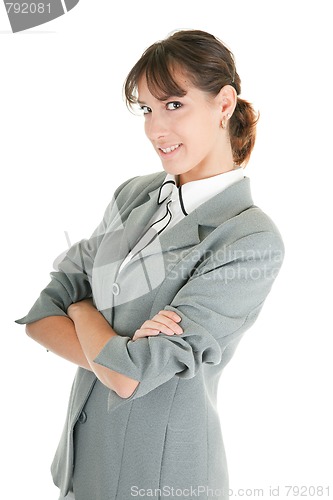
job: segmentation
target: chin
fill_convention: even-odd
[[[177,167],[176,166],[172,167],[171,165],[164,165],[162,162],[162,166],[165,172],[172,175],[178,175],[186,173],[188,170]]]

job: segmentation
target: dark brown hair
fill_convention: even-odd
[[[148,47],[141,57],[128,74],[124,84],[124,92],[127,105],[131,108],[137,103],[137,85],[142,76],[146,77],[148,88],[152,95],[161,100],[165,100],[172,96],[184,96],[186,92],[175,79],[178,68],[184,73],[195,87],[215,97],[224,85],[232,85],[235,89],[238,96],[241,92],[241,80],[236,70],[234,57],[231,51],[218,39],[209,33],[198,30],[182,30],[174,33],[164,40],[159,41]],[[238,97],[237,104],[228,126],[233,158],[236,165],[245,166],[249,159],[255,142],[256,132],[256,125],[260,115],[254,111],[251,103]]]

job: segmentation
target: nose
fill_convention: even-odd
[[[153,111],[145,123],[145,131],[147,136],[151,141],[155,141],[160,140],[164,138],[168,135],[168,126],[166,121],[163,117],[161,113],[155,112]]]

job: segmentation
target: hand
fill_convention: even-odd
[[[150,320],[145,321],[139,330],[137,330],[132,338],[133,342],[139,338],[151,336],[155,336],[161,333],[168,335],[180,334],[183,333],[183,330],[178,323],[181,321],[181,317],[176,314],[175,312],[167,310],[162,310],[157,314]]]
[[[84,308],[91,308],[91,307],[95,308],[93,301],[90,297],[89,299],[85,299],[81,301],[72,304],[68,307],[67,312],[67,314],[74,322],[75,314]]]

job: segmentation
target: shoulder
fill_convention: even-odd
[[[248,234],[269,233],[275,235],[278,239],[282,239],[280,232],[277,226],[270,216],[266,213],[259,207],[254,205],[238,215],[239,222]]]
[[[269,215],[253,203],[250,187],[250,182],[248,178],[244,178],[244,180],[237,182],[215,197],[209,202],[197,210],[198,221],[201,226],[200,231],[203,248],[207,250],[206,267],[210,268],[227,264],[241,262],[245,260],[254,261],[258,259],[263,262],[268,258],[273,258],[282,263],[285,251],[282,236],[277,226]]]
[[[277,268],[281,266],[284,259],[285,249],[283,238],[277,226],[270,216],[257,206],[254,205],[251,209],[247,210],[243,215],[242,224],[245,229],[245,233],[241,241],[236,243],[237,248],[241,247],[245,250],[245,254],[249,256],[253,259],[259,259],[262,261],[271,260],[275,262],[275,267]]]
[[[226,224],[219,226],[218,231],[222,237],[221,239],[238,249],[241,248],[250,252],[255,250],[259,252],[261,251],[266,252],[269,250],[277,253],[283,258],[285,251],[283,239],[278,227],[269,215],[256,205],[253,205],[229,220]]]
[[[258,280],[258,285],[262,281],[265,283],[274,279],[277,275],[283,263],[285,254],[285,248],[282,236],[278,228],[272,218],[256,205],[254,205],[236,217],[238,229],[234,233],[232,240],[225,251],[227,257],[227,261],[232,261],[234,266],[235,265],[242,270],[247,269],[246,274]]]
[[[202,228],[201,233],[203,237],[208,236],[209,243],[213,242],[217,247],[221,246],[225,247],[240,241],[245,245],[247,241],[256,242],[262,242],[270,245],[272,240],[277,247],[283,248],[283,243],[281,235],[275,223],[262,209],[255,205],[252,198],[249,178],[245,178],[233,184],[204,204],[203,204],[196,209],[198,223]]]

